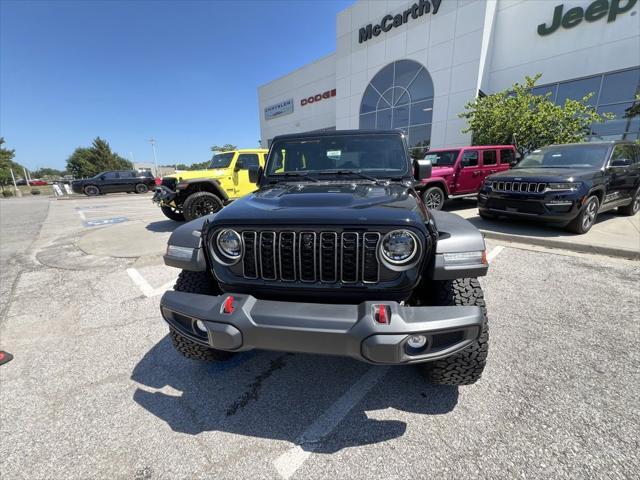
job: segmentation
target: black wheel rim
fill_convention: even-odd
[[[639,209],[640,211],[640,189],[636,191],[635,197],[633,203],[632,210],[634,213],[638,212]]]
[[[582,225],[584,230],[588,229],[594,224],[597,213],[597,203],[595,200],[591,200],[587,205],[583,216]]]
[[[146,191],[146,189],[143,185],[139,185],[136,189],[139,193],[142,193]]]
[[[215,201],[208,199],[203,199],[194,205],[194,212],[196,215],[198,217],[206,215],[217,212],[219,209],[219,205]]]
[[[85,192],[89,195],[93,195],[97,194],[97,188],[95,187],[87,187],[85,190]]]
[[[439,191],[426,192],[423,199],[426,207],[432,209],[439,209],[442,204],[443,199],[442,195]]]

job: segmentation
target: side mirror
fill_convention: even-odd
[[[618,159],[612,160],[610,164],[611,167],[623,167],[630,166],[632,162],[631,161],[630,159],[624,158],[620,158]]]
[[[432,173],[432,164],[430,160],[421,159],[423,160],[414,160],[414,173],[415,179],[419,181],[430,177]]]
[[[251,183],[258,184],[263,174],[263,167],[259,166],[250,166],[248,169],[248,174],[249,180]]]
[[[235,165],[234,170],[236,172],[244,168],[244,164],[242,160],[238,160]]]

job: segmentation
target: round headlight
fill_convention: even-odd
[[[236,259],[240,257],[242,252],[241,236],[235,231],[231,229],[225,229],[220,232],[217,237],[217,246],[221,253],[231,259]]]
[[[386,234],[383,238],[381,244],[381,253],[385,260],[395,265],[407,263],[415,256],[418,251],[418,241],[414,234],[407,230],[395,230]]]

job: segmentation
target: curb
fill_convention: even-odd
[[[640,251],[606,246],[594,244],[587,244],[571,243],[553,239],[532,237],[528,237],[491,231],[480,229],[485,238],[512,242],[560,249],[583,253],[597,254],[634,260],[640,260]]]

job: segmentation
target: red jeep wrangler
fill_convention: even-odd
[[[431,150],[426,153],[425,160],[430,160],[433,168],[431,176],[423,180],[422,197],[426,206],[431,209],[440,210],[447,199],[476,195],[479,191],[485,178],[491,174],[507,170],[516,163],[516,152],[513,145],[498,145],[496,146],[471,146],[446,149]]]

